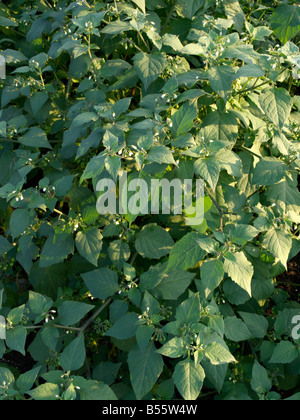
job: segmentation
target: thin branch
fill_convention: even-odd
[[[174,3],[170,10],[165,23],[162,29],[162,35],[166,34],[165,33],[170,20],[171,20],[173,14],[175,10],[177,3],[178,0],[174,0]]]
[[[53,324],[49,324],[49,327],[71,331],[74,331],[79,332],[80,330],[80,328],[70,327],[64,326]],[[34,330],[41,329],[46,326],[45,325],[45,324],[41,326],[25,326],[25,329],[28,330]]]
[[[84,325],[80,328],[79,335],[81,335],[89,326],[99,315],[112,301],[112,299],[110,298],[106,300],[100,308],[96,311],[92,317],[88,319]]]

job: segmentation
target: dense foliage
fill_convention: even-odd
[[[300,305],[278,286],[276,278],[287,269],[287,262],[299,253],[300,194],[298,188],[300,161],[300,97],[297,93],[300,77],[299,33],[300,29],[300,8],[295,1],[181,0],[84,1],[15,0],[0,3],[1,54],[7,60],[6,79],[1,81],[0,140],[0,255],[0,314],[7,319],[6,340],[0,340],[0,399],[68,400],[153,399],[160,400],[205,398],[230,399],[299,399],[300,341],[292,332],[294,317],[300,314]],[[96,185],[101,178],[116,178],[122,168],[133,179],[205,179],[205,221],[199,226],[188,226],[182,215],[98,215]]]

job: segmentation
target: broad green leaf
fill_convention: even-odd
[[[74,254],[74,240],[72,235],[67,233],[63,233],[53,234],[48,238],[45,244],[41,253],[40,260],[40,267],[44,268],[58,263],[64,261],[70,254]]]
[[[209,80],[212,88],[226,103],[231,91],[232,84],[234,79],[235,73],[234,69],[231,66],[223,65],[222,66],[210,67],[209,72],[208,70]]]
[[[143,11],[144,15],[146,12],[145,1],[147,0],[131,0]]]
[[[225,258],[224,265],[224,269],[226,273],[230,276],[232,280],[236,283],[243,289],[252,297],[252,293],[251,284],[254,272],[254,269],[251,263],[248,261],[243,252],[238,252],[234,253],[227,253]]]
[[[141,400],[152,388],[161,374],[164,366],[163,360],[161,355],[157,353],[155,348],[152,342],[148,344],[148,345],[144,351],[142,351],[137,347],[131,350],[128,356],[128,362],[130,374],[131,383],[136,396],[137,400]]]
[[[197,175],[198,175],[207,182],[214,192],[215,190],[218,182],[221,169],[221,168],[217,159],[211,158],[206,158],[204,159],[198,159],[194,164],[195,171]]]
[[[207,253],[202,246],[205,244],[205,240],[201,234],[193,232],[186,235],[180,240],[176,243],[172,250],[170,254],[168,266],[168,270],[186,270],[194,267],[197,263],[201,262]]]
[[[245,323],[240,319],[234,316],[233,317],[229,317],[225,319],[225,334],[228,340],[235,342],[239,342],[248,340],[252,338],[252,335],[248,329]]]
[[[292,106],[292,99],[289,94],[288,91],[283,88],[273,88],[268,90],[259,97],[260,106],[265,113],[268,118],[275,126],[281,130],[284,126],[287,120],[290,115]]]
[[[137,236],[135,244],[136,249],[141,256],[145,258],[155,259],[159,259],[169,254],[171,250],[174,245],[174,241],[168,232],[159,226],[155,225],[146,225]]]
[[[195,16],[198,10],[204,6],[205,2],[204,0],[191,0],[187,2],[188,1],[182,0],[178,0],[176,3],[176,9],[180,14],[189,19],[192,20]]]
[[[289,234],[282,230],[275,228],[271,228],[266,234],[263,241],[263,245],[274,255],[274,257],[278,258],[284,267],[287,267],[287,263],[292,246],[292,238]]]
[[[119,19],[108,24],[101,32],[104,34],[111,35],[115,35],[120,34],[125,31],[129,31],[132,30],[132,27],[129,22],[120,21]]]
[[[274,11],[271,18],[271,23],[274,33],[283,44],[284,44],[297,35],[300,30],[300,13],[298,5],[291,5],[285,4],[283,5],[279,5]]]
[[[154,333],[154,326],[142,325],[140,325],[137,329],[135,334],[138,346],[141,351],[144,351],[151,339]]]
[[[4,236],[0,236],[0,254],[3,255],[5,254],[12,249],[13,246],[9,243],[9,242]]]
[[[59,385],[51,383],[47,383],[42,385],[41,385],[34,389],[26,393],[34,400],[40,400],[44,401],[48,400],[49,401],[54,400],[58,400],[60,393]]]
[[[6,343],[8,347],[12,350],[19,352],[25,356],[25,345],[27,333],[27,332],[24,326],[19,325],[11,329],[8,329],[6,333]]]
[[[83,334],[76,338],[65,348],[60,357],[60,363],[62,367],[65,371],[75,371],[79,369],[83,366],[86,356],[86,352],[84,338]]]
[[[116,323],[110,328],[106,334],[107,336],[117,338],[115,339],[121,340],[125,340],[130,338],[134,336],[138,327],[138,316],[134,313],[128,313],[118,319]]]
[[[243,319],[243,320],[253,337],[262,339],[263,338],[267,335],[269,324],[266,318],[260,315],[255,314],[253,313],[243,312],[239,312],[239,314]]]
[[[214,260],[208,260],[204,262],[201,266],[201,281],[207,298],[219,285],[222,281],[224,277],[224,268],[222,262],[216,259]]]
[[[260,231],[254,227],[250,225],[237,225],[230,229],[229,235],[231,240],[236,243],[241,245],[245,245],[248,242],[252,240],[255,236],[259,235]]]
[[[198,112],[197,109],[196,102],[190,103],[188,102],[181,106],[177,112],[175,112],[171,118],[172,122],[172,126],[171,129],[175,136],[177,137],[186,133],[190,131],[194,124],[194,121],[197,117]]]
[[[202,389],[205,377],[205,374],[204,370],[200,364],[195,365],[195,362],[189,358],[185,360],[178,363],[175,368],[173,375],[174,382],[178,390],[184,399],[185,400],[196,400],[198,397]]]
[[[37,127],[32,127],[21,137],[19,138],[19,142],[24,145],[26,146],[33,147],[38,147],[48,149],[52,149],[52,147],[50,144],[44,131]]]
[[[233,20],[235,24],[235,28],[240,32],[242,32],[245,20],[245,16],[242,8],[239,1],[237,0],[224,0],[224,5],[227,18]]]
[[[167,63],[165,58],[163,54],[157,53],[148,54],[144,53],[138,53],[134,58],[134,66],[146,90],[147,90],[154,81],[162,74],[166,67]]]
[[[25,231],[32,220],[30,214],[27,209],[16,209],[12,214],[10,220],[10,226],[11,232],[13,239],[17,238],[19,236]]]
[[[86,386],[82,387],[80,387],[80,400],[85,401],[113,401],[118,399],[117,397],[110,387],[102,382],[99,382],[91,380],[87,382]]]
[[[280,343],[276,345],[274,352],[269,362],[270,363],[272,363],[287,364],[291,363],[300,356],[297,348],[295,345],[288,341],[281,341]]]
[[[62,325],[69,326],[73,325],[79,322],[87,313],[91,311],[95,307],[92,305],[86,304],[82,302],[70,301],[64,301],[60,307],[59,306],[58,312],[59,316],[56,320],[56,322]]]
[[[23,393],[25,393],[31,389],[33,385],[36,380],[39,373],[41,369],[41,367],[37,367],[24,373],[19,376],[16,382],[16,384],[19,390]]]
[[[128,244],[124,241],[120,240],[116,240],[116,241],[111,242],[109,247],[108,250],[108,254],[110,259],[116,267],[120,270],[122,269],[124,263],[130,258],[131,252]]]
[[[288,169],[288,167],[281,161],[275,158],[271,157],[267,157],[260,160],[256,166],[253,172],[253,183],[259,185],[264,185],[269,186],[278,183],[285,175]]]
[[[87,179],[94,178],[101,174],[101,173],[104,169],[105,165],[105,156],[99,155],[93,157],[88,164],[85,170],[80,179],[80,183]]]
[[[81,256],[85,258],[89,262],[97,267],[98,265],[98,258],[99,258],[103,243],[102,240],[102,236],[99,229],[95,228],[91,228],[84,232],[78,232],[76,238],[76,247]]]
[[[87,287],[91,293],[93,297],[104,300],[118,292],[120,288],[118,282],[118,277],[116,273],[111,270],[107,268],[101,268],[90,272],[81,274],[81,278],[82,277]]]
[[[205,355],[210,361],[213,365],[219,365],[232,363],[236,362],[235,358],[232,355],[227,349],[220,344],[215,342],[214,342],[205,347]]]
[[[266,192],[266,196],[268,200],[271,204],[275,203],[279,205],[284,212],[285,213],[292,211],[299,215],[300,211],[300,193],[297,188],[296,190],[293,184],[288,177],[282,180],[278,183],[267,187]]]
[[[141,291],[149,290],[153,296],[158,299],[173,300],[177,300],[179,296],[183,294],[188,287],[195,276],[195,274],[180,270],[172,271],[174,270],[167,271],[167,263],[163,264],[159,264],[156,266],[150,268],[150,270],[142,274],[140,281]]]
[[[170,149],[165,146],[154,146],[147,155],[147,160],[150,162],[154,162],[162,164],[167,164],[176,165],[176,163],[174,159],[174,157]]]
[[[272,382],[269,377],[268,374],[267,370],[256,361],[255,361],[252,372],[251,387],[257,394],[267,394],[270,390],[272,387]]]
[[[182,323],[184,325],[186,325],[199,322],[201,310],[201,305],[200,300],[198,292],[197,294],[195,294],[191,297],[183,302],[177,307],[176,312],[176,319]]]
[[[182,356],[185,352],[186,351],[184,341],[181,337],[175,337],[163,345],[164,346],[157,351],[157,352],[162,355],[171,358],[178,358]]]
[[[238,123],[236,118],[233,114],[229,113],[219,113],[219,111],[216,111],[209,114],[204,118],[201,130],[201,132],[206,140],[223,141],[232,142],[236,140],[238,135]]]

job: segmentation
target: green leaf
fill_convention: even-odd
[[[84,335],[80,335],[80,336],[73,340],[64,350],[60,357],[60,363],[62,367],[65,371],[74,371],[78,370],[83,366],[86,356],[85,344],[84,339]]]
[[[138,316],[134,313],[127,313],[116,321],[116,323],[107,331],[106,335],[110,337],[113,337],[119,340],[124,340],[128,339],[132,337],[136,334],[136,332],[138,325]]]
[[[109,386],[101,382],[91,381],[87,381],[87,382],[86,386],[80,388],[80,400],[87,401],[114,401],[118,400],[118,399],[115,394]]]
[[[94,178],[101,174],[101,173],[104,169],[105,165],[105,156],[99,155],[93,157],[88,164],[83,174],[80,179],[80,183],[87,179]]]
[[[25,135],[19,138],[19,142],[24,145],[26,146],[33,147],[38,147],[48,149],[52,149],[52,147],[48,141],[47,137],[44,131],[41,129],[37,127],[33,127],[28,130]]]
[[[12,249],[13,246],[9,243],[9,242],[4,236],[0,236],[0,254],[3,255],[5,254]]]
[[[72,301],[64,301],[59,307],[58,311],[59,315],[55,322],[65,326],[70,326],[76,324],[89,312],[94,308],[94,305],[91,305],[80,302]]]
[[[101,33],[111,35],[115,35],[120,34],[125,31],[129,31],[133,29],[129,22],[125,22],[118,20],[117,20],[110,23],[103,29],[102,29]]]
[[[263,338],[267,335],[269,324],[266,318],[260,315],[255,314],[253,313],[243,312],[239,312],[239,314],[243,319],[243,320],[253,337],[262,339]]]
[[[218,160],[217,160],[213,158],[207,158],[203,159],[198,159],[194,164],[195,171],[197,175],[198,175],[207,182],[212,189],[214,191],[215,191],[219,178],[219,177],[221,170]]]
[[[174,157],[170,149],[165,146],[154,146],[147,155],[147,160],[150,162],[155,162],[161,164],[167,164],[176,165],[176,163],[174,159]]]
[[[226,15],[228,19],[232,19],[234,21],[235,27],[239,32],[242,32],[245,20],[245,16],[242,8],[239,1],[237,0],[224,0],[224,4]]]
[[[205,2],[204,0],[189,0],[188,2],[184,0],[178,0],[176,3],[176,9],[180,14],[189,19],[192,20],[199,9],[203,6],[204,6]]]
[[[271,157],[267,157],[260,160],[256,166],[253,172],[253,183],[259,185],[264,185],[269,186],[278,183],[285,175],[288,169],[288,167],[281,161],[275,158]]]
[[[243,224],[235,226],[230,230],[229,234],[230,240],[238,244],[243,245],[244,245],[258,235],[259,235],[260,231],[254,227],[250,225],[241,225]]]
[[[215,342],[212,343],[205,347],[205,355],[210,361],[213,365],[219,365],[232,363],[236,362],[235,358],[232,355],[227,349],[220,344]]]
[[[272,386],[272,382],[269,377],[268,374],[267,370],[256,361],[255,361],[252,372],[251,387],[257,394],[266,394],[271,390]]]
[[[29,392],[27,392],[28,395],[35,400],[42,400],[46,401],[57,400],[60,394],[60,390],[58,385],[51,383],[47,383],[42,385],[41,385]]]
[[[209,243],[209,239],[203,237],[202,235],[195,232],[191,232],[178,241],[173,248],[170,254],[167,270],[186,270],[194,267],[197,263],[201,262],[207,253],[206,249],[206,245]]]
[[[8,347],[12,350],[19,352],[25,356],[25,345],[27,334],[26,328],[20,325],[6,331],[6,343]]]
[[[74,254],[74,242],[72,234],[64,233],[53,234],[48,238],[45,244],[41,253],[40,260],[40,267],[44,268],[58,263],[64,261],[70,254]]]
[[[273,29],[274,33],[283,44],[284,44],[297,35],[300,30],[300,13],[298,5],[291,5],[285,4],[277,7],[274,11],[271,17],[271,25]]]
[[[263,245],[272,253],[274,257],[278,258],[284,267],[287,267],[287,263],[292,246],[292,238],[289,234],[282,230],[275,228],[271,228],[266,234],[263,240]]]
[[[172,126],[171,129],[175,136],[177,137],[186,133],[190,131],[194,124],[194,121],[197,117],[198,113],[197,108],[197,102],[190,103],[188,102],[181,106],[178,111],[173,114],[171,118],[172,122]]]
[[[111,270],[107,268],[102,268],[90,272],[82,274],[81,275],[87,287],[91,293],[93,297],[104,300],[113,295],[119,291],[118,277],[116,273]]]
[[[238,123],[236,118],[233,114],[229,113],[220,113],[216,111],[209,114],[204,118],[201,130],[201,135],[208,141],[210,140],[232,142],[236,140],[238,135]]]
[[[152,342],[148,344],[148,345],[144,351],[142,351],[137,347],[131,350],[128,356],[128,362],[130,374],[131,383],[136,396],[137,400],[141,400],[148,392],[150,392],[162,372],[164,366],[162,356],[156,352],[156,350]]]
[[[222,66],[212,67],[208,70],[209,80],[212,88],[226,103],[230,94],[232,85],[235,75],[234,69],[231,66],[223,65]]]
[[[80,255],[85,258],[89,262],[97,267],[98,265],[98,261],[103,244],[102,240],[102,236],[100,230],[96,228],[91,228],[84,232],[78,232],[76,238],[76,247]]]
[[[223,265],[220,260],[214,259],[216,260],[208,260],[204,262],[201,266],[201,279],[203,287],[205,291],[206,298],[219,286],[223,279],[225,274]]]
[[[177,307],[176,312],[176,319],[179,321],[184,325],[186,325],[199,322],[201,311],[201,306],[199,294],[195,294],[191,297],[183,302]]]
[[[145,3],[146,0],[132,0],[133,2],[134,3],[142,10],[144,14],[146,14],[146,10]]]
[[[296,359],[299,357],[299,353],[297,347],[290,342],[288,341],[281,341],[280,343],[276,345],[274,352],[270,360],[269,359],[269,363],[280,364],[287,364],[291,363]]]
[[[156,351],[160,354],[167,357],[172,358],[178,358],[182,356],[186,351],[184,341],[181,337],[175,337],[163,345],[163,347]]]
[[[254,272],[254,269],[251,263],[248,261],[243,252],[237,252],[235,253],[227,253],[225,258],[224,265],[224,269],[226,273],[230,276],[232,280],[248,293],[251,298],[252,292],[251,285]]]
[[[147,90],[152,83],[162,74],[166,67],[167,63],[165,58],[163,54],[157,53],[148,54],[144,53],[138,53],[134,58],[134,66],[146,90]]]
[[[12,214],[10,220],[10,226],[11,232],[13,239],[14,239],[21,235],[26,230],[32,219],[28,210],[24,209],[16,209]]]
[[[137,236],[136,240],[135,245],[137,251],[142,257],[146,258],[155,259],[159,259],[169,254],[171,250],[174,245],[174,241],[168,232],[164,229],[159,226],[155,225],[146,225]]]
[[[27,393],[32,387],[37,378],[39,373],[41,369],[41,367],[37,367],[24,373],[19,376],[16,382],[16,384],[21,393]]]
[[[196,400],[198,397],[202,389],[205,377],[205,372],[201,365],[197,364],[189,358],[178,363],[175,368],[173,375],[174,382],[178,390],[184,399],[185,400]]]
[[[116,240],[116,241],[111,242],[109,247],[108,250],[108,254],[110,259],[116,267],[120,270],[122,269],[124,263],[130,258],[131,252],[128,244],[124,241],[120,240]]]
[[[225,319],[225,334],[228,340],[235,342],[240,342],[248,340],[252,338],[252,335],[248,329],[245,323],[240,319],[234,316],[233,317],[229,317]]]
[[[259,98],[260,105],[262,109],[265,113],[268,118],[277,128],[282,129],[287,121],[290,115],[292,107],[292,99],[289,94],[288,91],[283,88],[273,88],[268,90],[263,94]]]

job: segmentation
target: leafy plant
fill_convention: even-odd
[[[299,399],[300,343],[292,332],[294,317],[300,314],[300,304],[279,287],[276,278],[286,271],[288,262],[299,253],[299,222],[300,196],[298,185],[300,162],[299,111],[300,56],[299,51],[300,7],[294,1],[182,0],[85,1],[15,0],[0,6],[1,54],[6,59],[6,79],[1,81],[0,140],[1,275],[0,288],[0,314],[7,319],[6,341],[0,339],[0,398],[45,400],[192,399],[215,397],[219,399]],[[183,215],[99,215],[96,208],[98,180],[109,177],[115,180],[122,169],[132,180],[203,178],[205,182],[205,220],[199,226],[187,226]],[[17,351],[23,357],[17,366],[11,362]]]

